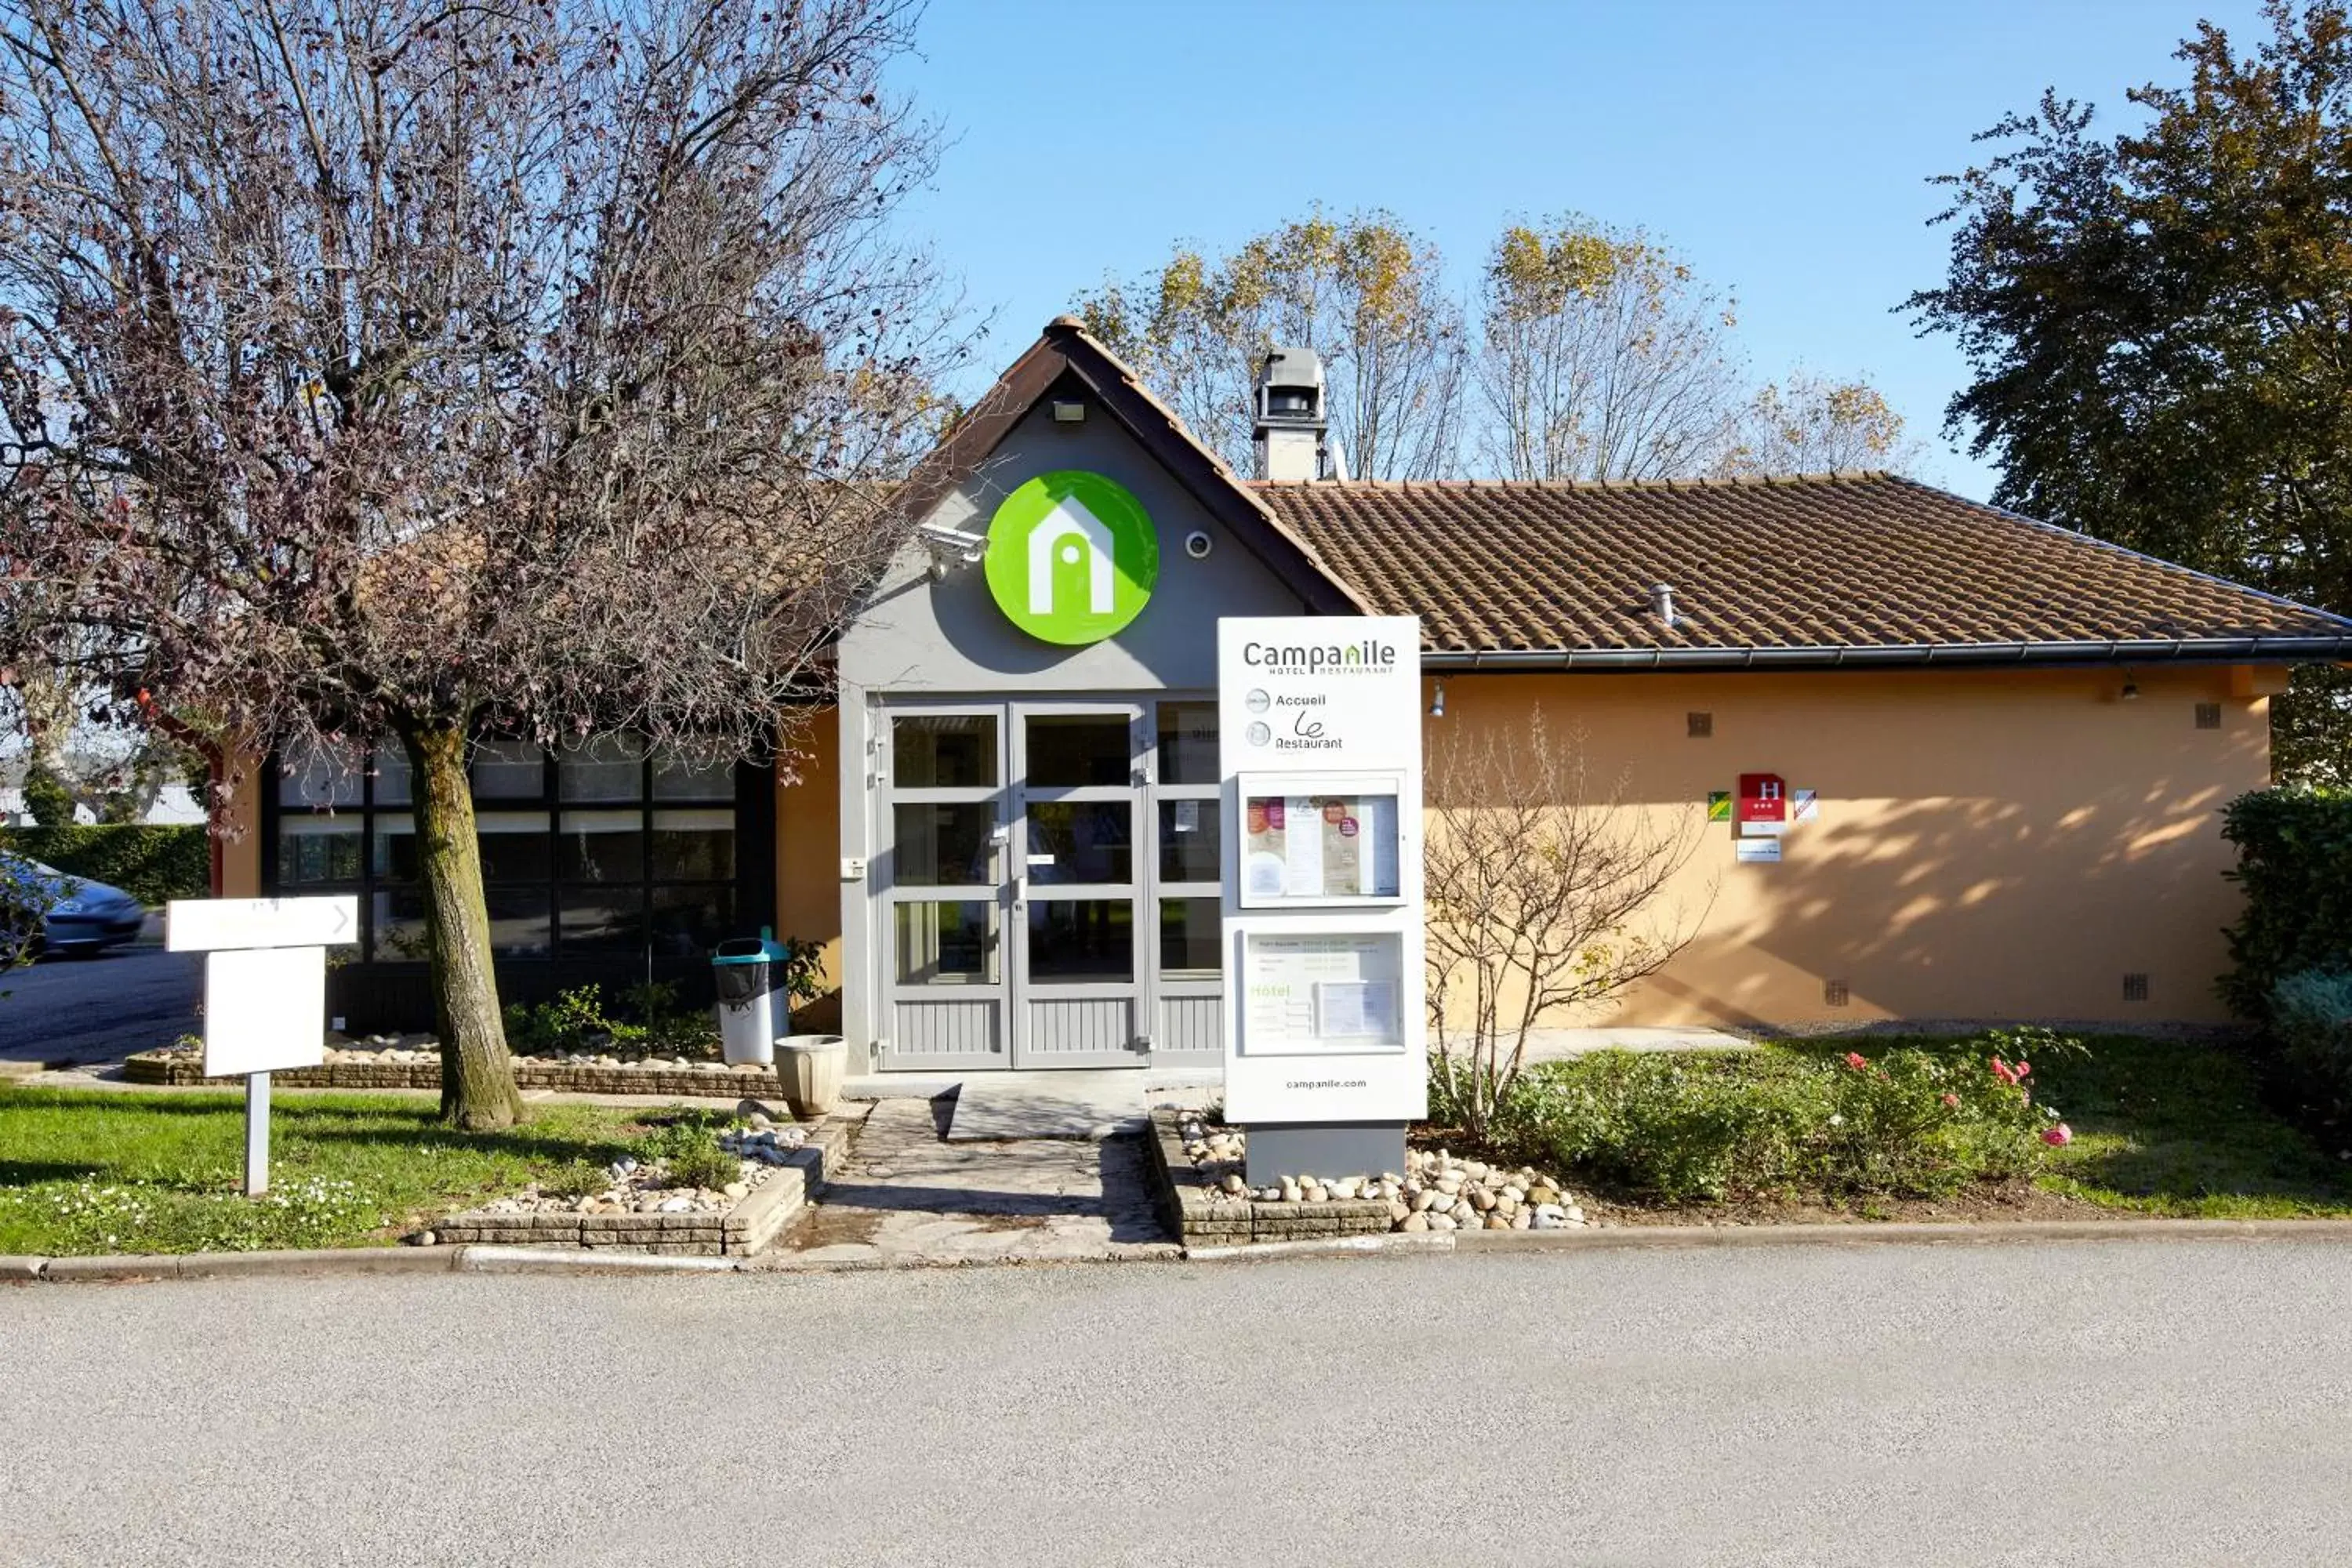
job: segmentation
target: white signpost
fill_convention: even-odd
[[[1421,838],[1422,782],[1419,625],[1413,617],[1222,618],[1219,623],[1220,742],[1225,842],[1223,929],[1225,1117],[1251,1127],[1248,1180],[1254,1184],[1306,1169],[1333,1177],[1402,1168],[1403,1126],[1427,1114]]]
[[[174,900],[167,908],[166,944],[169,951],[206,952],[204,1069],[206,1077],[244,1075],[247,1082],[245,1189],[249,1196],[267,1192],[270,1072],[320,1065],[324,1061],[325,948],[358,940],[357,899],[348,895],[268,900]]]

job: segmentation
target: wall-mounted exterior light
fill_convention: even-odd
[[[1433,697],[1428,710],[1430,717],[1443,718],[1445,714],[1445,691],[1444,680],[1440,679],[1433,682]]]
[[[1056,399],[1051,403],[1052,419],[1055,424],[1073,425],[1082,424],[1086,417],[1086,406],[1083,401]]]

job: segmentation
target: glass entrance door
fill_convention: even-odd
[[[1003,712],[992,707],[897,711],[891,714],[877,760],[881,789],[877,826],[882,850],[873,873],[881,895],[877,910],[881,962],[880,1063],[885,1069],[986,1070],[1010,1066],[1009,988],[1003,942],[1010,839]]]
[[[1018,1068],[1142,1066],[1150,1045],[1141,1001],[1146,962],[1139,915],[1144,863],[1142,709],[1137,704],[1035,704],[1012,707],[1015,768],[1012,920],[1013,1065]]]
[[[1219,887],[1221,853],[1214,702],[1193,697],[1143,701],[1091,700],[889,708],[876,754],[875,915],[881,1001],[877,1031],[885,1069],[961,1071],[1024,1068],[1197,1065],[1220,1060]]]

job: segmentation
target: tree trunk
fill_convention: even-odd
[[[467,1131],[494,1131],[512,1126],[521,1113],[498,1000],[473,805],[466,763],[466,730],[461,726],[408,729],[401,735],[410,762],[419,867],[426,899],[427,941],[442,1059],[442,1116],[446,1121]]]

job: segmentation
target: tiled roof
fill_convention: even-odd
[[[2352,658],[2351,622],[1891,475],[1852,472],[1769,480],[1616,483],[1253,483],[1249,491],[1379,613],[1422,616],[1430,653],[1595,665],[1761,664],[1785,660],[1918,661],[2205,658]],[[1676,623],[1668,627],[1653,604],[1655,585],[1671,585]]]

